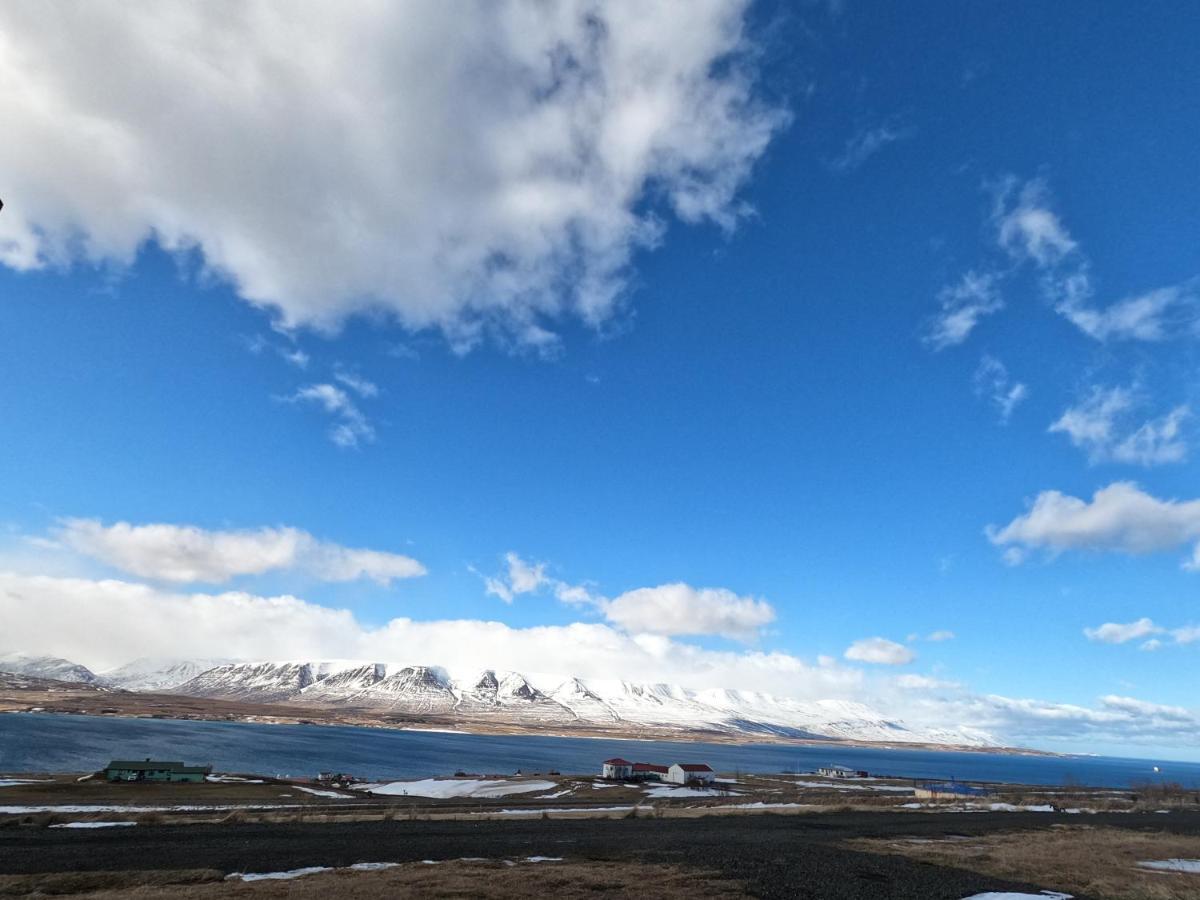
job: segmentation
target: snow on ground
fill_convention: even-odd
[[[52,779],[0,779],[0,788],[5,787],[18,786],[52,781]]]
[[[439,799],[458,798],[485,798],[502,797],[510,794],[549,790],[557,787],[554,782],[542,780],[517,781],[501,780],[448,779],[426,779],[417,781],[400,781],[381,784],[366,784],[360,788],[373,794],[395,796],[414,796]]]
[[[264,779],[252,779],[227,775],[211,774],[206,776],[206,781],[213,783],[229,783],[252,784],[260,784],[264,783]]]
[[[533,863],[550,862],[555,862],[562,861],[564,857],[536,856],[525,857],[525,861]]]
[[[359,871],[375,871],[388,869],[396,867],[401,864],[393,862],[364,862],[362,863],[355,863],[348,867],[350,870]]]
[[[682,786],[656,785],[645,787],[646,796],[653,799],[725,796],[735,793],[711,788],[694,788]]]
[[[296,785],[293,785],[293,788],[311,795],[330,798],[345,799],[356,799],[353,795],[342,793],[335,791],[314,789]]]
[[[121,827],[128,827],[135,826],[137,822],[121,821],[115,822],[74,822],[50,825],[49,828],[93,829],[91,828]]]
[[[865,791],[896,792],[912,794],[913,788],[895,785],[881,785],[877,784],[869,785],[849,784],[833,782],[787,780],[786,783],[799,787],[803,787],[844,791]]]
[[[531,799],[555,799],[572,793],[574,789],[572,788],[567,788],[567,789],[547,794],[541,794]]]
[[[737,804],[730,804],[721,808],[762,809],[789,809],[812,808],[820,808],[811,804],[791,803],[770,803],[759,801],[754,802]]]
[[[1050,891],[1043,891],[1037,894],[1033,894],[1014,892],[989,892],[973,895],[963,900],[1072,900],[1072,895]]]
[[[232,873],[226,876],[226,880],[232,880],[239,879],[246,882],[266,880],[289,880],[312,874],[332,871],[332,867],[322,867],[318,866],[301,868],[286,871],[263,873]]]
[[[1200,859],[1187,859],[1174,858],[1166,860],[1140,861],[1136,864],[1140,867],[1160,871],[1182,872],[1200,874]]]
[[[621,787],[621,784],[613,783],[609,783],[593,782],[592,785],[593,789],[601,789],[606,788]]]

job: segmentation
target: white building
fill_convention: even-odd
[[[633,772],[633,763],[618,757],[606,760],[602,764],[602,777],[606,779],[619,780],[631,779]]]
[[[864,771],[856,770],[842,766],[829,766],[827,767],[818,768],[817,774],[823,777],[834,778],[847,778],[866,777],[868,774]]]
[[[677,763],[670,766],[665,780],[672,783],[680,784],[699,783],[707,785],[713,783],[715,779],[715,772],[707,764],[683,764]]]

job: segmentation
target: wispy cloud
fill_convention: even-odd
[[[940,310],[931,319],[926,328],[924,341],[936,351],[964,343],[983,318],[994,314],[1004,308],[1004,302],[998,287],[998,277],[993,273],[968,271],[957,283],[942,289],[938,296]]]
[[[1177,406],[1163,416],[1138,423],[1131,421],[1133,412],[1142,404],[1137,391],[1133,388],[1095,386],[1082,402],[1066,410],[1047,430],[1067,435],[1073,445],[1086,451],[1092,462],[1112,461],[1149,466],[1183,461],[1187,455],[1187,444],[1182,435],[1182,425],[1191,415],[1186,405]]]
[[[1128,623],[1105,623],[1097,627],[1084,629],[1085,636],[1092,641],[1111,644],[1124,644],[1132,641],[1145,639],[1138,648],[1144,651],[1156,651],[1167,645],[1165,641],[1156,636],[1166,636],[1176,645],[1186,645],[1200,640],[1200,626],[1190,625],[1172,629],[1158,625],[1147,616]]]
[[[846,659],[854,661],[886,665],[905,665],[916,659],[916,653],[904,645],[882,637],[872,637],[854,641],[843,654]]]
[[[1007,424],[1017,406],[1028,397],[1028,388],[1024,383],[1014,382],[1010,377],[1007,369],[1001,361],[990,355],[984,355],[973,377],[975,391],[978,396],[986,397],[996,409],[1001,424]]]
[[[836,172],[843,173],[857,169],[889,145],[898,142],[911,139],[916,135],[917,129],[910,125],[900,125],[892,120],[881,124],[861,129],[848,140],[841,153],[829,162],[829,167]]]
[[[287,399],[291,402],[316,405],[335,419],[328,432],[331,441],[339,447],[356,448],[362,443],[372,442],[375,438],[375,429],[344,389],[328,383],[319,383],[301,387]]]

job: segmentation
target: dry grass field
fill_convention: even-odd
[[[1105,900],[1197,900],[1200,896],[1200,874],[1150,871],[1136,867],[1139,860],[1200,859],[1200,837],[1162,832],[1079,826],[1055,825],[1048,829],[996,833],[962,839],[900,839],[852,841],[849,845],[858,849],[899,854],[937,864],[962,868],[999,877],[1031,881],[1064,892]]]
[[[671,866],[625,862],[585,862],[463,861],[446,861],[435,865],[410,863],[379,871],[334,870],[293,879],[252,881],[228,880],[217,870],[191,870],[16,876],[0,876],[0,896],[68,896],[100,900],[125,900],[129,898],[162,898],[166,900],[205,900],[209,898],[324,900],[328,898],[368,898],[487,897],[505,900],[535,896],[573,899],[602,895],[614,898],[727,898],[748,896],[740,884],[713,873]]]

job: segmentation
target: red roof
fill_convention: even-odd
[[[702,772],[707,771],[709,772],[714,771],[706,764],[679,764],[681,769],[686,772]]]
[[[604,765],[627,766],[634,765],[628,761],[618,757],[610,759],[604,761]]]
[[[653,772],[663,774],[667,773],[670,769],[666,766],[646,763],[633,763],[633,771],[638,772]]]

